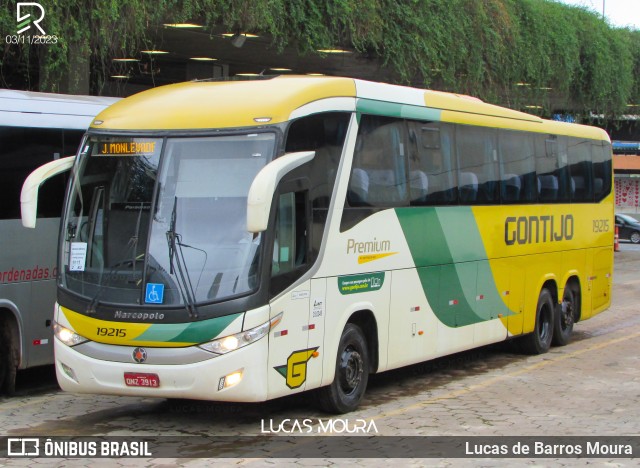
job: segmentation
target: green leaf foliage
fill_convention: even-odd
[[[539,113],[549,113],[551,99],[585,115],[592,113],[613,116],[627,112],[627,103],[640,101],[640,31],[610,26],[595,13],[579,7],[572,7],[549,0],[127,0],[42,0],[47,12],[47,28],[60,38],[59,43],[46,46],[5,45],[1,63],[23,64],[25,72],[38,60],[42,88],[56,91],[56,84],[78,57],[90,62],[92,90],[99,92],[110,60],[151,46],[149,39],[165,21],[202,21],[210,31],[220,27],[236,28],[270,36],[276,51],[292,46],[301,54],[316,54],[317,49],[340,46],[350,48],[380,62],[381,66],[392,71],[393,81],[478,96],[487,101],[518,108],[530,102],[545,103]],[[8,0],[0,11],[0,25],[7,34],[15,31],[15,0]]]

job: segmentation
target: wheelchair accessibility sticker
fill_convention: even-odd
[[[165,285],[157,283],[147,283],[145,297],[145,303],[156,304],[163,304],[164,289]]]

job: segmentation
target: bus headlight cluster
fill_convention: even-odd
[[[257,341],[268,334],[270,330],[280,322],[283,314],[281,313],[272,319],[254,328],[232,335],[217,339],[213,341],[199,345],[203,349],[218,354],[225,354],[248,345]]]
[[[56,322],[53,322],[53,329],[55,337],[68,346],[74,346],[90,340],[82,336],[63,326]]]

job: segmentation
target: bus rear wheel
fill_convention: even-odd
[[[329,413],[340,414],[351,412],[357,408],[363,397],[367,386],[369,373],[369,358],[366,340],[360,327],[349,322],[343,331],[340,341],[337,354],[334,379],[331,385],[318,389],[318,401],[322,410]]]
[[[547,288],[543,288],[540,293],[537,305],[535,326],[533,332],[521,338],[520,346],[523,351],[528,354],[542,354],[547,352],[550,348],[554,332],[554,303],[552,295]]]
[[[568,283],[565,287],[561,305],[556,310],[552,344],[555,346],[563,346],[569,343],[572,333],[575,321],[577,319],[580,308],[580,293],[578,287],[573,283]]]

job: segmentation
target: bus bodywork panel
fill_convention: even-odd
[[[126,338],[95,336],[101,328],[109,330],[112,324],[86,317],[61,307],[56,307],[56,322],[76,331],[81,331],[99,341],[91,341],[72,347],[61,344],[56,338],[56,371],[60,385],[65,391],[130,395],[144,395],[171,398],[188,398],[225,401],[264,401],[267,397],[267,375],[268,337],[226,355],[218,355],[188,344],[192,342],[201,343],[220,336],[226,336],[241,331],[245,313],[207,321],[179,324],[119,323],[114,324],[127,334]],[[159,377],[159,387],[133,387],[126,384],[125,373],[154,374]],[[247,312],[246,324],[250,325],[268,316],[268,308]],[[223,385],[225,376],[241,371],[242,378],[238,384],[227,388]]]
[[[236,128],[278,123],[286,121],[294,110],[309,103],[327,98],[355,96],[355,86],[353,80],[344,78],[281,77],[260,82],[261,86],[255,86],[255,82],[195,82],[164,86],[146,91],[133,96],[111,107],[98,115],[92,125],[93,129],[126,130],[142,130]]]
[[[241,332],[244,316],[243,312],[201,321],[176,323],[146,323],[141,321],[153,320],[153,315],[159,315],[158,313],[152,314],[150,318],[143,312],[139,313],[140,322],[121,322],[101,320],[74,312],[61,306],[58,323],[71,328],[81,335],[93,341],[112,345],[125,346],[134,346],[165,347],[176,348],[190,346],[213,340],[221,336],[225,336]],[[109,335],[101,333],[102,330],[119,330]]]
[[[86,130],[94,116],[118,100],[118,98],[91,96],[69,95],[0,89],[0,126],[36,128],[49,128]]]
[[[19,220],[6,220],[0,221],[3,231],[3,253],[0,259],[0,308],[6,308],[16,315],[20,331],[21,356],[20,369],[52,363],[53,347],[51,324],[55,294],[56,258],[56,236],[59,225],[59,218],[42,219],[35,230],[25,230]]]
[[[240,349],[228,355],[216,357],[214,365],[208,360],[196,362],[164,365],[154,364],[142,365],[132,361],[125,363],[89,357],[67,346],[56,343],[56,372],[61,389],[72,392],[146,396],[170,398],[184,398],[223,401],[263,401],[267,399],[267,371],[268,339],[265,338],[251,345]],[[126,386],[125,374],[131,372],[159,375],[159,388]],[[237,372],[242,372],[242,380],[236,385],[226,388],[220,388],[222,378]],[[174,356],[178,361],[182,356],[182,348],[174,348]],[[132,356],[137,348],[128,346],[126,350]],[[73,377],[68,374],[72,368]]]
[[[610,305],[613,267],[612,232],[593,231],[598,220],[611,220],[610,198],[596,208],[585,205],[565,205],[518,207],[516,220],[509,220],[516,207],[460,207],[402,208],[378,212],[329,241],[320,274],[328,276],[327,307],[336,313],[325,318],[327,330],[340,329],[353,312],[364,309],[373,311],[380,327],[389,329],[384,348],[388,349],[388,365],[381,355],[379,371],[396,367],[498,341],[531,332],[534,328],[537,296],[546,281],[555,282],[559,299],[569,277],[577,278],[582,290],[582,321]],[[522,228],[525,218],[530,227],[527,234],[514,232],[519,218]],[[337,338],[327,335],[325,347],[337,346]],[[537,212],[545,213],[546,225],[535,222]],[[325,361],[325,374],[333,363]],[[571,212],[569,222],[562,218]],[[550,218],[558,221],[552,227]],[[517,240],[510,245],[512,235]]]

